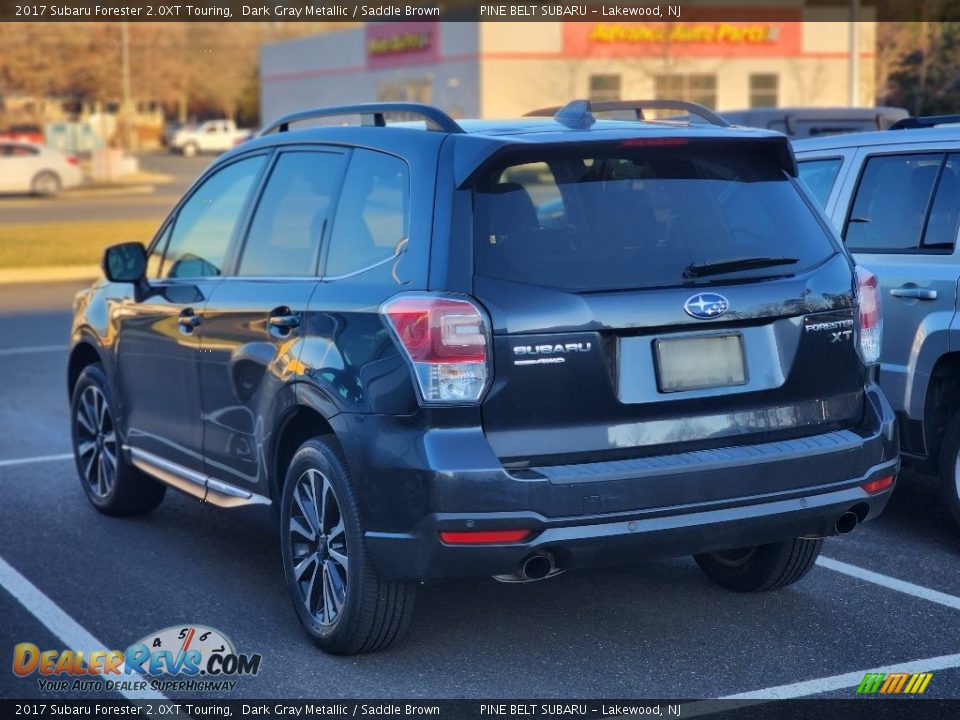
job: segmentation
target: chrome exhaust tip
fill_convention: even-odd
[[[836,523],[835,528],[836,534],[841,535],[849,534],[856,528],[859,523],[858,515],[853,512],[848,511],[841,516]]]
[[[533,582],[557,576],[565,571],[556,566],[553,555],[547,552],[535,552],[523,560],[516,571],[509,574],[492,576],[496,581],[510,583],[520,583]]]

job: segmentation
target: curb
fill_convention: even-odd
[[[93,265],[79,265],[77,266],[6,268],[0,268],[0,285],[11,284],[34,283],[79,280],[93,280],[103,276],[100,266]]]
[[[75,188],[64,191],[61,197],[65,198],[82,199],[84,198],[134,194],[149,194],[156,191],[156,186],[148,184],[133,184],[129,185],[87,186],[82,185]]]

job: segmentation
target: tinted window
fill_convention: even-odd
[[[800,178],[809,190],[811,194],[821,207],[825,206],[828,198],[838,175],[842,162],[841,157],[798,162]]]
[[[221,274],[229,243],[245,208],[249,194],[265,162],[265,156],[255,156],[228,165],[207,179],[193,194],[179,211],[167,249],[163,266],[163,275],[168,278],[217,276]]]
[[[837,250],[799,191],[775,162],[751,147],[724,144],[681,147],[621,149],[610,155],[559,154],[542,159],[553,171],[517,182],[518,165],[496,170],[480,180],[475,197],[474,247],[477,273],[506,280],[578,290],[592,290],[676,286],[685,283],[684,272],[688,265],[751,257],[792,257],[798,261],[785,266],[736,272],[732,277],[749,278],[801,271],[828,257]],[[539,197],[561,196],[562,220],[545,224]]]
[[[409,222],[409,175],[406,163],[395,157],[372,151],[355,150],[352,155],[336,210],[326,260],[325,275],[333,277],[352,273],[393,257],[407,238]]]
[[[925,219],[933,190],[943,159],[943,155],[893,155],[871,157],[866,163],[844,234],[846,245],[852,251],[896,252],[914,250],[919,247]]]
[[[240,275],[297,276],[313,275],[316,271],[317,255],[333,197],[339,182],[345,160],[342,154],[316,152],[285,152],[278,158],[257,207],[244,248],[238,271]]]
[[[952,251],[958,234],[958,220],[960,220],[960,156],[950,155],[942,169],[922,242],[922,248],[934,251]]]

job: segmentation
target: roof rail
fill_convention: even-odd
[[[320,118],[353,115],[360,115],[362,124],[379,127],[386,126],[385,113],[400,113],[419,116],[426,122],[428,128],[450,133],[463,133],[463,129],[448,115],[434,106],[411,102],[386,102],[384,103],[364,103],[313,109],[301,111],[282,116],[263,129],[259,135],[266,135],[274,131],[287,132],[291,124]]]
[[[610,101],[592,102],[585,100],[573,101],[562,107],[558,106],[543,108],[527,113],[527,117],[553,117],[559,122],[569,125],[573,122],[576,127],[589,127],[593,122],[593,112],[609,112],[627,110],[634,111],[637,120],[645,120],[644,110],[676,109],[698,116],[712,125],[729,128],[730,123],[720,116],[702,105],[688,101],[656,99],[652,100]]]
[[[887,130],[915,129],[920,128],[930,128],[945,124],[956,124],[960,123],[960,115],[954,114],[950,115],[923,116],[902,118],[890,126]]]

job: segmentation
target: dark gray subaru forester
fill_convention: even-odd
[[[881,329],[875,277],[854,265],[796,181],[795,159],[784,135],[733,127],[699,105],[668,103],[690,119],[650,120],[663,101],[591,104],[581,101],[516,120],[456,122],[432,106],[397,103],[332,108],[289,115],[212,164],[163,223],[148,249],[130,242],[106,250],[103,280],[77,297],[68,371],[76,465],[91,504],[108,515],[149,512],[169,485],[218,506],[262,508],[279,523],[285,575],[297,614],[311,637],[326,651],[345,654],[381,649],[401,636],[410,622],[416,582],[469,575],[533,581],[573,568],[688,554],[721,586],[742,591],[769,590],[795,582],[812,567],[825,537],[844,533],[881,512],[893,488],[899,454],[894,418],[874,379]],[[297,123],[359,115],[359,125],[291,128]],[[596,119],[609,110],[632,119]]]

